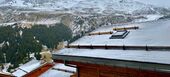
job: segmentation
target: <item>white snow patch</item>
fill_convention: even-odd
[[[3,68],[2,72],[7,73],[9,72],[7,71],[11,64],[12,63],[5,63],[4,66],[4,70]]]
[[[66,72],[53,70],[50,70],[44,73],[40,76],[38,77],[57,77],[55,76],[60,77],[69,77],[73,74],[72,73],[68,73]]]
[[[57,64],[52,68],[64,69],[71,71],[72,71],[76,72],[76,68],[66,66],[63,64]]]
[[[27,63],[19,67],[19,69],[16,70],[15,72],[13,72],[12,74],[18,77],[20,77],[28,73],[27,72],[31,72],[33,70],[41,66],[41,62],[37,60],[34,59],[30,61]],[[21,69],[23,69],[21,70]],[[23,70],[24,70],[24,71]],[[26,72],[25,72],[26,71]]]
[[[28,56],[30,56],[30,58],[36,59],[35,54],[36,53],[32,53]]]
[[[54,66],[50,69],[41,75],[39,76],[42,77],[57,77],[55,76],[62,77],[69,77],[73,74],[71,73],[65,72],[52,69],[52,68],[61,69],[72,71],[76,72],[76,68],[66,66],[63,64],[55,64],[55,66]]]
[[[157,20],[162,17],[163,17],[163,15],[159,15],[155,14],[153,15],[147,15],[143,16],[147,18],[145,19],[139,19],[132,21],[135,22],[142,22],[153,21]]]
[[[61,22],[57,20],[53,20],[47,19],[48,20],[43,20],[35,22],[37,24],[53,24]]]
[[[10,44],[7,40],[6,44],[9,46]]]
[[[0,47],[2,47],[4,45],[5,41],[4,40],[1,44],[0,42]]]
[[[19,32],[20,37],[21,35],[22,37],[23,32],[21,29]]]

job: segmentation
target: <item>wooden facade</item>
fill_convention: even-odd
[[[38,77],[39,76],[48,70],[55,65],[53,64],[44,64],[44,65],[34,70],[29,73],[28,73],[22,77]]]
[[[77,67],[77,75],[73,76],[76,77],[170,77],[170,73],[166,72],[159,72],[155,70],[152,71],[139,69],[135,69],[126,67],[127,68],[123,67],[118,67],[114,66],[116,67],[102,65],[92,64],[87,63],[75,62],[67,62],[67,64],[76,65]],[[61,61],[56,61],[58,64],[58,62],[65,63]]]

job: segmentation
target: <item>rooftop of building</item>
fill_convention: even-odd
[[[76,71],[76,69],[74,68],[70,67],[63,65],[65,64],[55,63],[57,64],[53,64],[55,65],[49,68],[51,69],[49,69],[40,75],[39,77],[57,77],[55,76],[64,77],[69,77],[74,74],[72,73]],[[15,72],[11,73],[15,76],[20,77],[25,76],[25,75],[35,71],[35,70],[39,68],[43,68],[44,63],[43,65],[41,62],[41,61],[33,59],[34,60],[32,60],[25,64],[17,68]]]
[[[170,30],[170,20],[165,20],[163,21],[159,20],[161,21],[132,24],[123,25],[115,26],[116,25],[102,27],[92,32],[95,33],[100,32],[99,34],[95,35],[88,35],[84,36],[76,41],[67,46],[68,48],[63,49],[58,52],[54,52],[53,54],[53,58],[68,61],[75,61],[82,62],[99,64],[106,65],[120,66],[136,68],[141,68],[153,70],[155,70],[154,69],[163,71],[162,70],[170,72],[169,70],[170,60],[170,51],[169,53],[170,47],[170,40],[169,42],[170,36],[169,37],[168,33]],[[110,39],[110,37],[115,34],[100,34],[103,32],[108,32],[113,31],[113,28],[123,27],[122,28],[130,27],[133,26],[138,26],[139,28],[140,29],[131,30],[127,30],[130,31],[128,35],[124,38],[118,39]]]
[[[130,33],[123,39],[110,39],[108,38],[112,36],[110,34],[106,35],[99,35],[85,36],[72,43],[71,45],[92,45],[90,44],[97,45],[106,45],[104,44],[111,45],[130,45],[141,46],[145,45],[152,46],[170,46],[170,40],[169,42],[170,36],[169,37],[168,33],[170,30],[170,22],[169,22],[170,20],[163,21],[159,20],[161,21],[151,22],[150,22],[134,24],[121,25],[122,27],[133,26],[137,26],[140,28],[136,30],[130,30]],[[95,30],[94,32],[102,32],[113,31],[113,28],[116,27],[120,27],[120,25],[116,26],[117,25],[114,25],[110,26],[105,26]]]
[[[165,72],[170,72],[170,40],[169,42],[170,37],[168,34],[170,27],[170,20],[167,20],[163,21],[149,22],[133,24],[107,26],[99,28],[92,32],[97,34],[93,35],[86,35],[74,42],[70,44],[65,48],[58,51],[54,51],[53,54],[53,59],[58,60],[62,60],[65,62],[70,61],[86,63],[103,65],[114,66],[125,67],[141,69],[151,70]],[[76,68],[69,67],[63,64],[57,63],[56,63],[46,71],[39,76],[40,77],[57,77],[55,76],[64,77],[69,77],[74,74],[72,72],[76,72]],[[23,76],[32,72],[39,68],[42,68],[43,64],[38,60],[33,59],[27,63],[17,68],[15,72],[12,73],[12,75],[19,77]],[[124,33],[118,33],[115,31],[113,31],[113,28],[117,28],[121,27],[124,28],[129,27],[133,27],[131,26],[136,26],[140,28],[138,29],[133,30],[128,30],[129,32],[125,38],[116,38],[110,39],[111,36],[115,34],[116,35],[120,35]]]

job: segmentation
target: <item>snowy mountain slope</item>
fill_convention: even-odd
[[[45,10],[61,10],[77,12],[94,13],[104,13],[109,12],[113,13],[119,11],[119,12],[132,13],[139,10],[143,10],[150,11],[154,13],[156,13],[154,7],[154,6],[144,4],[136,1],[130,0],[5,0],[5,3],[4,1],[0,1],[0,6],[8,6],[25,7],[34,9]]]
[[[6,0],[0,0],[0,3],[2,3]]]

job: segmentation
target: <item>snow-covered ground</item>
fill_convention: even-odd
[[[54,24],[59,23],[61,22],[57,20],[53,20],[47,19],[49,20],[42,20],[35,23],[38,24],[48,24],[46,25],[50,24]]]
[[[0,42],[0,47],[2,47],[4,45],[5,41],[4,40],[1,44]]]
[[[58,23],[60,23],[60,20],[54,19],[44,19],[44,20],[29,22],[31,21],[22,21],[14,22],[4,23],[0,23],[0,26],[4,26],[13,25],[16,23],[20,23],[24,25],[25,24],[26,25],[27,24],[31,24],[29,25],[34,24],[38,24],[51,25]]]
[[[0,3],[4,2],[6,0],[0,0]]]
[[[145,9],[151,8],[152,10],[153,6],[144,4],[142,3],[136,2],[138,1],[128,0],[59,0],[55,1],[57,0],[53,0],[47,1],[49,0],[42,2],[42,1],[40,2],[36,1],[38,2],[31,0],[33,1],[16,0],[12,0],[14,1],[10,1],[4,4],[0,4],[0,6],[10,6],[23,7],[36,9],[41,10],[51,11],[52,10],[66,10],[73,11],[86,12],[90,12],[103,13],[105,11],[114,13],[116,11],[123,11],[127,13],[131,13],[136,10]]]
[[[157,20],[165,15],[153,14],[154,15],[150,14],[152,15],[144,15],[145,18],[141,19],[137,19],[132,22],[142,22],[153,21]]]
[[[4,68],[2,70],[0,67],[0,74],[2,74],[11,75],[11,76],[13,75],[9,72],[8,71],[9,66],[10,68],[11,63],[7,63],[3,64]]]
[[[11,22],[9,23],[0,23],[0,26],[4,26],[11,25],[15,24],[17,22]]]
[[[46,19],[42,20],[33,22],[27,21],[23,21],[20,23],[27,24],[43,24],[48,25],[53,24],[60,23],[60,20],[52,19]]]

